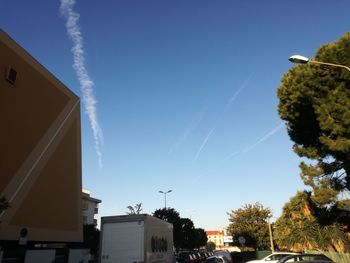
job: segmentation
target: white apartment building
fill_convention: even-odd
[[[93,199],[90,195],[90,191],[86,189],[83,189],[82,194],[82,209],[83,223],[84,225],[91,224],[97,225],[97,221],[98,220],[94,219],[95,214],[98,214],[98,204],[101,203],[101,200],[94,198]]]
[[[207,230],[206,232],[205,230],[209,243],[209,241],[215,243],[217,249],[219,249],[223,247],[224,245],[224,231],[220,230]]]

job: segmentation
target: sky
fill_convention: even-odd
[[[119,215],[127,213],[127,206],[142,203],[143,212],[150,214],[165,205],[164,195],[158,192],[172,190],[167,196],[166,205],[178,211],[181,217],[191,218],[195,227],[210,230],[223,230],[229,223],[227,212],[258,202],[273,210],[273,221],[281,214],[283,206],[298,191],[306,189],[300,178],[299,158],[294,152],[284,123],[278,116],[278,99],[276,93],[282,77],[293,65],[287,60],[290,55],[299,54],[312,58],[320,46],[338,39],[350,29],[350,0],[327,1],[323,0],[238,0],[55,0],[9,1],[1,0],[0,27],[76,94],[81,97],[82,135],[82,173],[83,187],[89,189],[93,197],[102,200],[98,216]]]

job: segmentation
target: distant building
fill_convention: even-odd
[[[83,225],[92,224],[97,225],[97,221],[98,220],[94,219],[95,214],[98,214],[98,204],[101,203],[101,200],[94,198],[90,196],[90,191],[86,189],[83,189],[82,194],[82,211],[83,221]]]
[[[234,237],[225,235],[224,238],[224,246],[232,246],[233,244],[233,238]]]
[[[208,242],[212,242],[215,243],[216,247],[216,249],[220,249],[229,251],[231,252],[236,251],[240,252],[240,248],[236,246],[233,245],[233,240],[232,236],[227,236],[223,230],[213,230],[211,231],[205,231],[207,235],[208,241]]]
[[[222,230],[207,230],[209,231],[205,231],[208,239],[208,242],[212,242],[215,243],[217,249],[219,249],[223,247],[224,245],[224,231]]]

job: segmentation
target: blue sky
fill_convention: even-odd
[[[103,1],[79,0],[70,7],[79,17],[75,25],[81,37],[83,55],[79,61],[86,74],[81,82],[73,65],[72,47],[74,43],[67,32],[66,24],[68,11],[60,9],[60,1],[35,0],[31,1],[1,1],[0,27],[77,94],[83,98],[82,85],[93,91],[89,96],[98,102],[86,112],[86,103],[82,105],[83,186],[91,190],[93,196],[102,200],[100,215],[125,214],[127,206],[142,202],[144,212],[149,213],[164,206],[164,198],[158,191],[174,190],[168,195],[167,205],[176,209],[182,217],[190,217],[198,228],[221,229],[229,225],[227,213],[249,203],[259,202],[273,210],[275,218],[279,216],[283,206],[297,191],[305,188],[299,177],[299,159],[292,151],[292,144],[277,112],[278,100],[276,94],[282,75],[293,66],[286,60],[290,55],[297,54],[313,57],[318,46],[338,39],[350,29],[350,1],[282,0],[213,1],[205,0],[107,0]],[[66,0],[66,6],[73,3]],[[91,122],[97,124],[92,129]]]

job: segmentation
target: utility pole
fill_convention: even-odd
[[[274,246],[272,232],[270,221],[270,218],[268,218],[268,222],[269,232],[270,240],[271,250],[273,254],[274,252]]]

